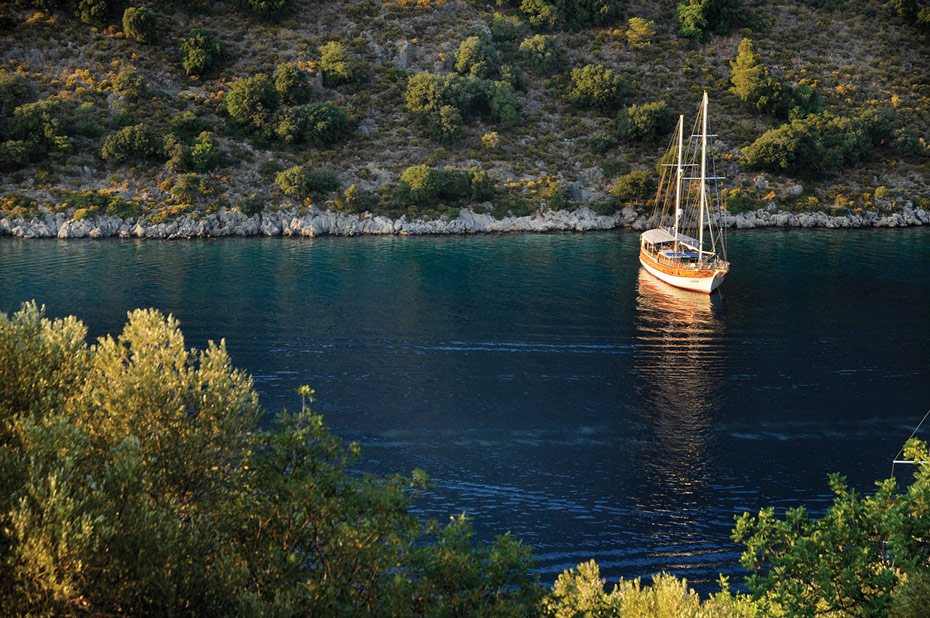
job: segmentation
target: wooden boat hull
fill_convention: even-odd
[[[703,270],[675,268],[658,263],[647,252],[640,250],[640,261],[643,267],[651,274],[657,278],[673,286],[688,290],[705,293],[713,292],[722,284],[727,273],[725,269],[707,269]]]

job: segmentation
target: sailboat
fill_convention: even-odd
[[[708,97],[705,91],[697,120],[686,141],[684,134],[684,116],[680,116],[669,152],[675,159],[675,163],[664,163],[656,199],[655,228],[644,231],[641,235],[640,263],[649,273],[671,285],[692,291],[711,293],[723,283],[730,266],[726,259],[725,235],[721,222],[721,206],[717,181],[724,179],[717,176],[712,154],[708,151],[713,135],[708,134]]]

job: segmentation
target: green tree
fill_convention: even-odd
[[[271,21],[280,21],[289,15],[293,8],[293,0],[235,0],[236,5],[243,11],[261,19]]]
[[[144,76],[135,67],[127,66],[118,73],[113,80],[113,88],[116,93],[131,100],[138,99],[144,97],[147,91],[147,87]]]
[[[442,186],[442,174],[434,168],[424,165],[418,165],[407,168],[401,176],[400,181],[408,193],[409,199],[412,203],[423,205],[438,200]]]
[[[49,154],[59,154],[71,152],[73,145],[71,139],[67,136],[66,129],[67,112],[61,101],[56,98],[49,99],[21,105],[14,109],[10,134],[13,140],[22,142],[30,160],[38,160]]]
[[[570,102],[580,108],[593,108],[603,112],[610,112],[616,109],[626,92],[622,77],[610,68],[601,64],[589,64],[581,68],[574,68],[571,74],[572,86],[568,96]]]
[[[288,105],[303,104],[309,101],[311,94],[311,88],[305,73],[295,66],[290,64],[280,64],[274,75],[275,88],[280,96],[281,101]]]
[[[519,48],[524,57],[527,64],[536,72],[540,74],[546,74],[554,72],[558,66],[559,60],[558,51],[556,45],[555,38],[550,35],[537,34],[522,41]]]
[[[323,74],[323,86],[332,87],[357,81],[359,77],[360,63],[357,57],[349,51],[345,44],[339,41],[331,41],[320,47],[321,57],[319,66]]]
[[[759,55],[756,51],[752,40],[744,37],[740,42],[736,59],[730,62],[732,87],[730,91],[738,96],[742,101],[747,102],[753,101],[758,98],[758,92],[762,86],[763,80],[766,72]]]
[[[242,125],[257,130],[270,130],[279,104],[279,99],[275,84],[270,75],[260,73],[250,77],[237,79],[230,90],[225,96],[224,103],[227,112],[233,120]]]
[[[199,28],[192,31],[181,40],[179,50],[183,68],[187,75],[200,78],[208,76],[217,70],[226,52],[226,44],[207,29]]]
[[[458,517],[445,526],[417,520],[409,511],[412,492],[428,487],[424,474],[384,478],[356,473],[350,468],[360,455],[356,444],[345,445],[328,431],[320,418],[306,409],[258,425],[264,415],[248,377],[233,369],[224,344],[210,344],[202,351],[187,350],[176,320],[151,310],[133,311],[121,335],[86,345],[87,330],[77,319],[47,320],[33,303],[12,317],[0,317],[0,487],[0,607],[33,616],[154,614],[163,615],[445,615],[524,616],[533,614],[540,591],[529,571],[532,561],[528,550],[506,534],[489,544],[475,543],[468,520]]]
[[[75,13],[78,18],[85,23],[96,26],[101,26],[115,18],[123,11],[126,3],[122,0],[77,0],[75,4]]]
[[[156,37],[157,19],[154,13],[150,9],[139,7],[127,7],[123,13],[122,22],[123,30],[126,36],[139,42],[148,44],[154,42]]]
[[[830,475],[830,487],[835,496],[832,505],[820,519],[813,519],[803,507],[789,509],[782,520],[777,518],[771,508],[762,509],[756,517],[746,512],[737,519],[733,539],[746,546],[740,563],[754,573],[745,581],[766,615],[789,615],[804,618],[831,614],[859,617],[888,616],[896,604],[907,600],[898,588],[903,579],[919,584],[930,575],[930,566],[926,559],[930,546],[930,458],[925,443],[910,440],[905,449],[906,458],[919,462],[910,485],[903,489],[894,478],[877,483],[877,490],[873,495],[863,496],[849,488],[841,475]]]
[[[286,109],[281,116],[275,130],[280,138],[289,143],[308,143],[320,146],[327,146],[335,143],[344,136],[350,125],[350,120],[348,114],[344,108],[328,103],[315,103]]]
[[[671,129],[673,124],[673,115],[664,101],[655,101],[628,107],[619,115],[617,123],[618,133],[622,138],[631,141],[653,141],[658,137],[668,133]]]
[[[499,75],[500,67],[496,50],[491,42],[481,37],[471,36],[462,41],[455,55],[455,68],[461,75],[469,75],[481,79],[490,78]]]
[[[655,177],[652,173],[646,170],[635,170],[627,174],[618,177],[614,187],[611,192],[615,199],[625,203],[637,202],[654,196],[657,188]]]
[[[690,38],[703,39],[706,33],[704,29],[709,29],[717,34],[727,34],[737,22],[739,15],[739,5],[738,0],[688,0],[678,4],[676,11],[676,18],[679,23],[679,34],[683,37]]]
[[[651,40],[654,36],[656,32],[654,20],[647,21],[638,17],[633,17],[628,20],[628,28],[625,34],[631,47],[638,49],[643,49],[648,48],[651,44]]]
[[[164,142],[150,127],[143,123],[125,127],[107,136],[103,143],[100,155],[104,160],[114,163],[119,164],[136,159],[143,159],[158,160],[164,157]]]

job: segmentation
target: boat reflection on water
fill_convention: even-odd
[[[641,268],[639,278],[635,327],[634,368],[639,399],[642,403],[640,423],[646,428],[646,440],[639,460],[653,487],[662,488],[654,498],[659,501],[658,508],[678,509],[687,505],[694,494],[707,482],[711,451],[709,444],[713,411],[717,406],[723,374],[722,336],[725,322],[723,300],[719,293],[705,294],[678,289],[657,279]]]

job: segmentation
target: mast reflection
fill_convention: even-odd
[[[697,492],[706,481],[710,454],[708,444],[713,411],[716,407],[723,374],[722,336],[724,328],[723,298],[718,294],[702,294],[678,289],[660,281],[641,269],[639,275],[635,332],[634,370],[637,375],[637,389],[641,403],[640,414],[648,437],[640,458],[644,471],[654,485],[670,491],[675,505],[681,506],[681,500]]]

